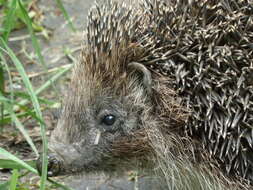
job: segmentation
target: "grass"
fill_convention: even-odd
[[[29,8],[33,0],[0,0],[0,18],[3,18],[0,24],[0,132],[2,132],[4,128],[8,124],[14,123],[15,127],[24,138],[36,156],[40,155],[37,148],[22,122],[24,118],[31,118],[35,120],[40,127],[42,142],[42,173],[40,183],[38,189],[42,190],[49,189],[53,186],[62,189],[68,189],[68,188],[51,180],[51,186],[47,181],[47,148],[46,126],[42,114],[41,103],[47,108],[59,105],[59,102],[53,102],[42,97],[40,97],[40,93],[50,87],[54,82],[71,69],[72,65],[57,68],[53,71],[54,75],[50,75],[41,52],[41,48],[38,40],[35,34],[36,31],[40,31],[44,29],[36,20],[36,13],[32,12]],[[29,33],[38,62],[44,71],[44,75],[49,75],[49,79],[36,89],[33,86],[28,75],[27,74],[24,66],[15,54],[13,50],[9,47],[8,42],[9,37],[12,31],[22,27],[26,27]],[[31,188],[20,181],[21,177],[30,173],[38,174],[37,170],[34,167],[34,162],[26,162],[15,155],[0,147],[0,168],[6,168],[11,169],[12,173],[11,178],[7,181],[1,184],[0,181],[0,189],[19,190],[24,190]],[[13,78],[11,74],[13,71],[18,72],[19,76],[22,81],[22,85],[24,89],[22,92],[18,92],[13,88]],[[61,1],[57,0],[57,4],[68,22],[73,31],[74,27]],[[10,87],[7,91],[6,87],[7,81]],[[10,65],[7,59],[11,61],[14,67]]]

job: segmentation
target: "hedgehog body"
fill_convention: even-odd
[[[253,182],[253,124],[253,16],[253,1],[220,1],[216,0],[190,1],[143,0],[135,9],[128,6],[109,2],[103,6],[93,8],[89,14],[87,30],[85,34],[86,38],[80,61],[74,68],[70,91],[63,110],[63,115],[51,138],[51,150],[61,156],[62,170],[57,172],[68,173],[101,171],[106,172],[130,169],[130,162],[134,167],[147,168],[161,168],[158,172],[165,178],[168,185],[172,189],[196,189],[196,182],[199,189],[222,189],[225,185],[240,189],[251,187],[246,185]],[[66,154],[60,150],[66,149],[70,150]],[[172,185],[175,181],[179,181],[177,185]]]

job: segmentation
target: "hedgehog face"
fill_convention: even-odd
[[[127,84],[129,93],[122,96],[115,94],[114,88],[103,88],[103,90],[94,92],[90,94],[77,92],[73,89],[71,94],[67,96],[61,117],[51,136],[49,149],[53,152],[49,158],[48,176],[51,176],[71,173],[71,174],[83,172],[87,173],[101,171],[110,173],[117,170],[124,171],[129,168],[129,161],[133,159],[136,164],[132,164],[133,168],[136,168],[140,154],[144,155],[145,150],[142,150],[143,146],[139,143],[146,143],[140,139],[145,139],[145,135],[138,136],[143,127],[142,118],[145,110],[145,115],[148,112],[146,106],[148,101],[145,88],[140,84],[141,77],[132,73],[128,78]],[[84,89],[85,92],[91,91],[90,86],[86,86],[90,89]],[[123,169],[125,162],[128,168]]]
[[[117,165],[118,159],[116,163],[112,156],[113,152],[112,147],[115,142],[123,137],[128,136],[133,130],[138,128],[138,119],[135,114],[130,112],[131,107],[124,107],[122,102],[116,101],[112,99],[108,100],[100,98],[99,97],[96,103],[85,108],[82,112],[72,113],[69,116],[63,115],[58,124],[51,137],[50,148],[59,158],[63,165],[64,173],[74,173],[83,171],[88,172],[112,170]]]

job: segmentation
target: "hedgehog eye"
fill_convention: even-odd
[[[115,123],[116,117],[113,115],[108,115],[104,116],[104,118],[102,119],[102,123],[104,123],[104,124],[109,126],[114,124]]]

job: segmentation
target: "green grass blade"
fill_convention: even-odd
[[[9,185],[9,181],[2,183],[0,180],[0,190],[8,190]]]
[[[5,104],[6,106],[6,108],[10,114],[12,119],[12,122],[13,120],[16,126],[25,138],[28,143],[31,147],[34,152],[35,152],[36,156],[40,156],[39,155],[38,151],[33,142],[31,138],[25,129],[23,125],[19,120],[13,111]]]
[[[8,159],[0,159],[0,168],[5,168],[16,169],[21,170],[19,169],[24,169],[24,167],[18,163],[12,160]],[[24,163],[26,163],[32,167],[35,167],[34,161],[27,161]]]
[[[63,190],[74,190],[72,188],[68,187],[66,187],[66,186],[56,182],[57,181],[51,180],[53,179],[48,179],[48,181],[55,185],[57,187],[58,187]]]
[[[10,85],[10,93],[11,97],[10,95],[11,104],[13,104],[12,102],[14,101],[13,90],[14,92],[13,88],[13,84],[11,76],[10,70],[7,63],[5,58],[1,52],[0,50],[0,57],[1,63],[0,63],[3,69],[4,66],[6,71],[7,71],[8,81]],[[3,90],[1,91],[0,92],[5,95],[5,85],[3,81]],[[3,109],[3,116],[5,115],[4,108]],[[4,73],[3,76],[3,80],[5,80],[4,77]]]
[[[0,92],[4,93],[4,89],[5,85],[4,80],[5,82],[4,77],[4,71],[3,66],[0,61]]]
[[[6,94],[0,92],[2,94],[10,96],[8,99],[2,96],[0,96],[0,102],[9,104],[10,109],[13,113],[15,112],[14,107],[18,107],[26,112],[21,113],[15,113],[16,117],[18,118],[28,116],[30,115],[31,116],[39,121],[42,121],[35,116],[35,112],[33,109],[31,112],[31,109],[24,106],[20,105],[15,101],[14,100],[14,94],[16,95],[17,91],[16,93],[14,93],[14,89],[12,88],[13,84],[9,68],[8,69],[8,64],[7,64],[5,59],[1,52],[0,50],[0,58],[2,61],[2,63],[5,68],[6,69],[10,85],[10,93]],[[13,122],[12,121],[8,111],[5,109],[3,112],[2,118],[0,121],[0,126],[9,123]],[[30,96],[27,94],[26,98],[30,100]]]
[[[42,121],[42,115],[37,97],[35,93],[27,75],[21,63],[17,58],[11,49],[10,49],[2,38],[0,38],[0,41],[10,57],[15,66],[22,78],[24,84],[28,92],[31,97],[32,103],[37,115],[37,117],[41,119]],[[41,179],[40,190],[44,190],[46,185],[47,171],[47,140],[45,127],[47,127],[41,123],[38,124],[40,124],[42,140],[43,141],[42,150],[43,148],[42,157],[42,174]]]
[[[0,93],[0,101],[2,102],[6,102],[2,105],[4,105],[6,109],[9,113],[11,116],[13,122],[14,120],[14,122],[16,126],[25,138],[28,143],[31,147],[34,152],[35,152],[36,156],[39,156],[39,154],[32,140],[22,124],[17,117],[13,111],[12,107],[13,107],[12,105],[8,103],[9,101],[10,100],[6,98],[3,96],[4,95]]]
[[[3,66],[1,62],[0,63],[0,93],[4,94],[4,86],[5,88],[4,75]],[[0,100],[0,121],[2,122],[4,118],[4,107],[3,102],[2,104]],[[0,123],[0,132],[2,132],[3,126],[2,127]]]
[[[38,174],[37,170],[32,167],[26,163],[15,156],[4,149],[0,147],[0,155],[6,159],[8,159],[13,161],[20,165],[22,165],[20,166],[36,174]]]
[[[3,93],[0,93],[0,102],[4,103],[5,102],[9,102],[10,100],[6,98],[1,94]]]
[[[38,121],[43,123],[36,115],[35,111],[29,107],[21,105],[14,101],[14,103],[15,103],[13,107],[16,106],[18,106],[20,111],[21,109],[22,111],[18,113],[15,113],[15,116],[18,118],[22,118],[30,116]],[[48,108],[54,109],[55,108],[60,108],[60,102],[50,101],[42,99],[39,98],[39,102],[45,104],[47,104]],[[6,110],[5,109],[6,113],[3,118],[3,120],[0,120],[0,125],[10,124],[12,121],[11,117],[8,111]],[[0,96],[0,103],[1,101],[1,100],[6,102],[10,102],[10,100],[9,99],[5,100]],[[14,113],[13,109],[12,110]]]
[[[30,116],[34,117],[34,113],[35,114],[36,114],[34,110],[33,110],[29,112],[15,113],[15,114],[17,118],[22,118]],[[12,119],[11,121],[11,117],[12,116],[8,115],[6,116],[5,116],[1,122],[2,125],[6,125],[10,123],[11,123]],[[31,115],[32,113],[33,115]]]
[[[40,63],[43,67],[46,71],[47,69],[47,67],[44,61],[43,57],[41,53],[41,49],[36,37],[32,26],[32,22],[29,16],[28,15],[27,11],[25,9],[21,0],[18,0],[18,4],[20,9],[22,13],[22,15],[29,31],[31,37],[32,43],[33,46],[38,57],[38,59]]]
[[[8,11],[4,21],[3,24],[4,31],[2,35],[3,39],[7,42],[11,29],[12,31],[15,15],[14,17],[15,13],[15,12],[17,8],[17,0],[12,0],[10,9],[8,9]]]
[[[10,188],[8,189],[12,190],[16,190],[16,188],[18,181],[19,173],[17,169],[14,169],[12,173],[12,174],[10,182]]]
[[[59,71],[50,79],[46,82],[41,87],[36,90],[36,94],[38,94],[45,90],[47,88],[52,85],[52,82],[56,81],[58,79],[64,74],[72,68],[74,66],[71,64],[69,65],[66,66],[66,67],[59,69]]]
[[[59,69],[55,75],[54,75],[40,87],[37,90],[36,88],[35,94],[38,95],[42,92],[48,88],[64,74],[70,70],[73,66],[74,65],[71,64],[67,65],[63,66],[65,67],[59,68]],[[28,102],[29,104],[29,100],[25,99],[21,100],[18,104],[13,107],[14,112],[20,109],[20,107],[21,106],[23,106],[27,104]],[[6,113],[8,112],[4,112],[4,115],[8,114]],[[1,52],[0,54],[1,56]],[[21,105],[19,106],[17,105]],[[5,123],[4,121],[3,123]]]
[[[64,16],[64,17],[67,21],[69,26],[74,33],[76,30],[69,16],[62,3],[61,0],[56,0],[56,2],[58,6],[62,12]]]

